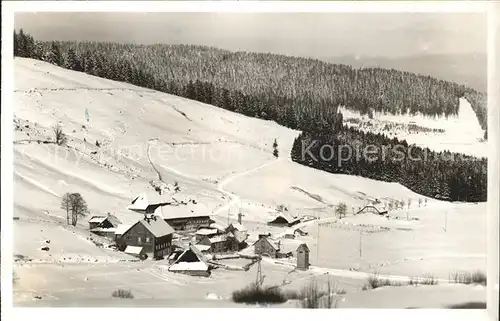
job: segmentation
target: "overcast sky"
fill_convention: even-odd
[[[292,13],[17,13],[15,17],[15,29],[23,28],[38,40],[76,40],[107,41],[146,44],[156,43],[179,44],[195,44],[212,46],[234,50],[239,50],[280,53],[291,55],[313,57],[330,57],[348,55],[393,57],[425,54],[486,53],[486,15],[477,13]]]

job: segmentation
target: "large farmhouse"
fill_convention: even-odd
[[[160,259],[166,256],[170,253],[170,248],[174,231],[172,227],[167,224],[164,220],[155,216],[147,217],[139,221],[127,230],[116,240],[118,247],[122,250],[129,246],[143,247],[145,253],[156,259]]]
[[[163,219],[176,231],[183,231],[188,232],[195,231],[201,228],[209,228],[213,222],[207,214],[208,210],[193,201],[179,200],[180,196],[175,197],[170,194],[166,194],[160,195],[157,193],[146,192],[141,194],[135,198],[127,208],[132,211],[142,214],[152,214]]]

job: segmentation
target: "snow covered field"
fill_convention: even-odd
[[[458,270],[486,270],[486,204],[459,204],[428,200],[426,206],[418,206],[418,200],[425,198],[396,183],[381,182],[354,176],[334,175],[297,164],[289,160],[290,149],[298,132],[267,121],[247,117],[208,105],[134,86],[63,69],[40,61],[15,58],[14,205],[14,253],[18,259],[14,268],[18,279],[14,286],[15,305],[92,305],[95,299],[111,299],[111,292],[120,288],[131,289],[139,306],[142,298],[177,306],[173,299],[185,298],[184,304],[209,301],[206,296],[211,292],[221,297],[220,306],[233,306],[228,300],[232,292],[256,280],[256,265],[246,272],[217,269],[209,279],[168,273],[165,261],[136,262],[133,257],[95,244],[106,241],[90,235],[87,219],[80,220],[75,228],[67,226],[64,211],[60,209],[61,196],[67,192],[79,192],[86,200],[92,215],[114,214],[124,223],[133,223],[142,217],[126,209],[132,198],[145,191],[153,191],[149,181],[158,181],[158,172],[170,189],[177,183],[180,188],[179,197],[193,199],[201,206],[191,207],[197,214],[210,215],[221,224],[236,219],[237,210],[241,208],[251,239],[264,232],[283,233],[286,229],[266,226],[278,205],[285,205],[292,211],[317,217],[324,223],[335,220],[333,207],[341,201],[347,203],[348,215],[341,224],[318,227],[316,220],[301,224],[310,234],[299,238],[310,247],[312,268],[305,272],[292,271],[294,261],[263,261],[262,268],[266,285],[286,284],[283,289],[298,289],[313,278],[331,278],[347,291],[346,307],[370,307],[384,299],[383,307],[436,306],[425,298],[426,291],[402,287],[393,291],[420,291],[421,303],[394,301],[388,297],[402,297],[401,293],[388,291],[387,300],[377,291],[360,291],[370,272],[407,277],[431,273],[437,278],[448,280],[448,274]],[[395,211],[390,219],[368,215],[352,216],[352,210],[375,200],[413,200],[410,209]],[[483,288],[472,293],[469,287],[456,286],[451,290],[433,290],[448,298],[445,303],[486,296]],[[59,121],[69,138],[66,148],[42,142],[52,139],[51,128]],[[360,234],[359,225],[387,228],[381,232]],[[276,138],[281,158],[273,158],[272,145]],[[476,125],[465,121],[460,123],[479,135]],[[450,120],[449,131],[458,126]],[[463,140],[461,148],[472,142]],[[50,251],[41,251],[47,245]],[[87,109],[89,122],[84,116]]]

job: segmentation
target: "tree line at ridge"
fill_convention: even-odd
[[[432,116],[448,116],[458,114],[459,97],[466,97],[475,112],[482,127],[486,130],[486,95],[461,85],[411,73],[377,68],[355,69],[345,65],[335,65],[313,59],[292,57],[266,53],[232,52],[215,48],[189,45],[138,45],[111,43],[81,42],[38,42],[22,31],[14,32],[14,55],[41,60],[73,70],[113,80],[122,81],[195,100],[249,116],[273,121],[290,128],[303,131],[302,135],[296,139],[291,157],[297,162],[331,172],[359,175],[376,179],[398,182],[423,195],[451,200],[470,201],[486,201],[486,160],[449,153],[456,160],[446,161],[439,157],[424,161],[407,161],[396,164],[388,160],[373,162],[344,162],[342,167],[337,169],[335,160],[313,162],[301,159],[302,140],[353,146],[359,140],[364,144],[395,145],[396,141],[385,136],[366,133],[342,126],[342,114],[338,112],[338,105],[365,114],[376,112],[396,114],[417,113]],[[310,154],[320,153],[319,149],[310,148]],[[408,150],[408,144],[403,141],[398,143]],[[426,152],[413,148],[412,154]]]

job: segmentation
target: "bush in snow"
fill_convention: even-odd
[[[62,126],[59,124],[58,124],[53,127],[54,139],[56,144],[60,146],[65,144],[67,141],[67,137],[63,131]]]
[[[451,273],[449,278],[451,283],[472,284],[477,284],[486,285],[487,283],[487,277],[485,273],[481,271],[470,272],[462,271],[457,271],[452,273]]]
[[[308,284],[302,288],[300,295],[301,299],[299,302],[299,307],[309,309],[331,309],[337,307],[338,299],[336,295],[339,294],[334,284],[328,279],[326,292],[320,288],[315,279]],[[346,292],[342,290],[342,292]]]
[[[131,291],[130,290],[126,290],[120,289],[119,290],[115,290],[112,294],[112,297],[115,298],[129,299],[133,299],[134,297]]]
[[[283,303],[287,301],[285,294],[278,288],[263,287],[254,283],[248,286],[243,289],[232,292],[232,300],[237,303],[258,304],[274,304]]]

